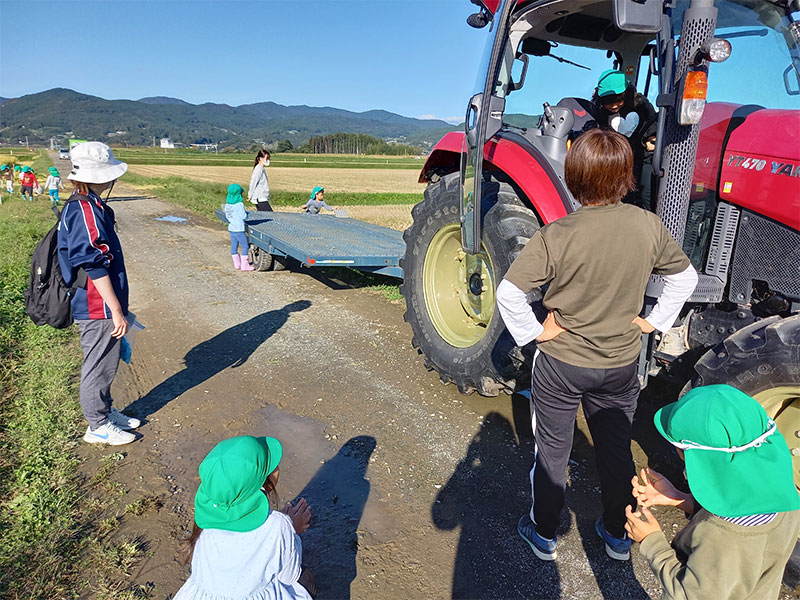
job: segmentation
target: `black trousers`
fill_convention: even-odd
[[[273,209],[270,204],[269,201],[265,200],[258,200],[257,203],[257,210],[260,211],[273,211]]]
[[[572,446],[574,427],[578,407],[582,404],[594,444],[598,474],[600,479],[604,522],[607,531],[615,537],[622,538],[624,534],[625,505],[637,505],[632,495],[631,480],[636,471],[631,452],[631,429],[640,389],[636,362],[627,366],[609,369],[597,369],[574,366],[537,351],[532,377],[532,423],[535,440],[535,461],[530,474],[533,500],[531,513],[538,534],[548,538],[555,536],[564,502],[568,461]]]

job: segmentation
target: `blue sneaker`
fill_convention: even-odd
[[[631,541],[626,532],[622,539],[613,537],[605,528],[602,517],[597,519],[595,526],[596,531],[605,544],[605,550],[609,557],[618,560],[628,560],[630,556]]]
[[[540,559],[546,561],[554,561],[557,557],[556,547],[557,545],[557,538],[550,540],[537,534],[535,530],[535,524],[528,513],[520,518],[518,525],[518,533],[530,546],[536,556]]]

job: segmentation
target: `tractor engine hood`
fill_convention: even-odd
[[[732,131],[722,155],[718,193],[721,200],[730,202],[800,231],[800,110],[762,109],[751,113],[744,118],[744,122]]]

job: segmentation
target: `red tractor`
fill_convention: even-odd
[[[656,136],[652,156],[639,159],[639,202],[657,213],[700,273],[700,282],[670,333],[645,336],[639,365],[642,384],[658,370],[694,366],[694,384],[729,383],[755,396],[777,422],[794,453],[800,451],[800,321],[800,29],[798,0],[472,0],[480,10],[467,21],[477,27],[492,23],[476,93],[468,102],[464,132],[448,133],[431,152],[419,179],[427,185],[424,201],[414,208],[412,226],[405,232],[406,250],[402,263],[408,322],[427,366],[465,393],[476,391],[487,396],[529,387],[530,366],[522,349],[515,346],[495,308],[494,291],[518,253],[538,228],[575,210],[576,205],[563,181],[564,160],[570,140],[592,123],[592,90],[601,71],[616,68],[655,108],[649,132]],[[653,277],[644,304],[653,303],[660,283]],[[528,298],[533,306],[541,295]]]

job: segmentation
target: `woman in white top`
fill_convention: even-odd
[[[266,149],[261,149],[258,153],[254,161],[254,166],[249,185],[248,194],[248,200],[253,204],[257,204],[257,211],[271,211],[273,210],[269,202],[269,185],[266,170],[270,160],[270,154]]]
[[[278,439],[267,437],[240,436],[224,440],[215,446],[198,466],[201,482],[195,497],[195,524],[188,542],[191,559],[192,573],[173,600],[309,600],[316,591],[311,571],[302,567],[302,545],[298,534],[306,530],[310,521],[310,508],[302,498],[294,506],[287,504],[282,512],[270,509],[270,500],[275,503],[275,489],[279,474],[278,464],[282,456],[282,448]]]

